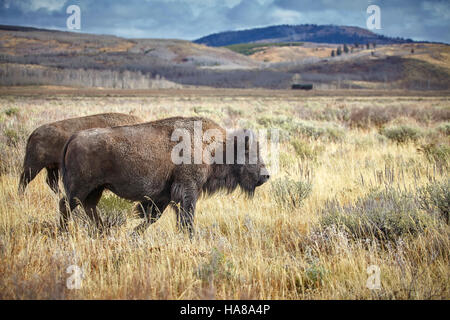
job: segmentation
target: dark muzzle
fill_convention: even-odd
[[[258,186],[260,186],[269,180],[270,176],[271,175],[268,174],[264,175],[260,175],[257,185]]]

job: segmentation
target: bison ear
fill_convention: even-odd
[[[255,135],[253,131],[246,129],[238,129],[230,134],[227,138],[227,149],[226,147],[227,153],[227,163],[230,159],[228,157],[234,156],[234,162],[232,163],[237,163],[241,164],[245,163],[245,158],[247,158],[254,143],[255,139]],[[239,148],[243,148],[243,150],[238,150]]]
[[[243,132],[245,139],[245,147],[246,153],[248,153],[255,140],[255,135],[253,131],[249,129],[244,129]]]
[[[238,143],[239,140],[241,144],[242,142],[243,140],[244,142],[244,146],[247,153],[250,148],[250,146],[252,146],[255,139],[255,135],[253,131],[249,129],[239,129],[235,131],[234,131],[231,136],[233,138],[232,142],[236,147]]]

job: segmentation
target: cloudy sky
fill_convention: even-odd
[[[191,40],[216,32],[282,24],[303,24],[307,23],[320,24],[351,25],[365,28],[368,15],[366,11],[368,6],[372,4],[378,5],[381,10],[381,29],[375,32],[391,36],[397,36],[419,40],[437,41],[450,43],[450,0],[266,0],[0,0],[0,24],[30,26],[66,30],[66,21],[69,15],[65,12],[68,6],[74,4],[81,8],[81,32],[103,34],[112,34],[125,37],[138,38],[177,38]]]

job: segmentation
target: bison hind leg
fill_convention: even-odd
[[[64,196],[60,201],[59,203],[60,213],[60,227],[62,231],[67,231],[68,221],[70,217],[71,211],[73,211],[77,205],[78,204],[75,198],[71,198],[67,204],[67,200]]]
[[[96,209],[98,203],[102,195],[104,188],[105,187],[97,187],[97,188],[90,192],[83,202],[82,203],[86,213],[95,224],[100,232],[103,232],[104,228],[104,226],[103,222]]]

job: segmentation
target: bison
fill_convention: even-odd
[[[66,142],[73,133],[82,130],[99,127],[99,128],[131,124],[143,122],[140,118],[132,115],[117,113],[100,114],[63,120],[43,125],[34,130],[28,138],[22,173],[20,178],[19,187],[19,194],[23,194],[27,186],[43,168],[47,168],[47,183],[54,192],[58,193],[59,170],[62,150]]]
[[[62,230],[67,230],[67,223],[71,212],[80,203],[101,232],[104,228],[103,223],[96,210],[97,205],[104,190],[108,189],[118,196],[138,203],[145,220],[137,227],[137,231],[142,232],[159,218],[169,204],[175,209],[178,229],[188,231],[192,237],[195,206],[200,194],[211,194],[221,189],[230,192],[239,187],[248,195],[253,195],[256,187],[261,185],[269,179],[269,175],[261,158],[259,143],[251,130],[238,130],[228,134],[216,123],[209,119],[198,117],[174,117],[146,123],[109,128],[84,130],[73,134],[64,147],[61,160],[63,180],[66,196],[60,200],[60,224]],[[198,146],[202,150],[208,150],[211,152],[202,152],[199,160]],[[196,138],[196,130],[200,130],[200,139]],[[186,149],[181,148],[185,142]]]

